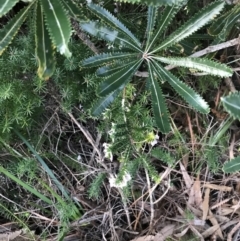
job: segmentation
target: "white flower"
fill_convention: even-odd
[[[131,177],[129,173],[125,172],[121,182],[118,182],[117,184],[116,179],[117,181],[116,175],[110,174],[109,180],[110,186],[111,187],[122,188],[127,186],[128,181],[132,180],[131,179]]]
[[[111,128],[109,132],[108,130],[108,134],[109,134],[112,141],[112,143],[114,143],[116,131],[116,124],[114,123],[112,123],[112,128]]]
[[[81,155],[78,155],[77,160],[78,161],[80,161],[82,159]]]
[[[110,159],[111,162],[113,159],[113,155],[110,149],[111,145],[106,143],[103,143],[104,151],[103,149],[104,155],[104,157]]]
[[[159,136],[157,135],[155,135],[155,139],[153,141],[152,140],[150,144],[153,146],[155,146],[157,143],[159,139]]]
[[[106,45],[108,49],[110,49],[114,48],[114,45],[112,44],[107,43]]]

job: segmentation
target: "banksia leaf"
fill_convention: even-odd
[[[141,44],[137,38],[132,34],[130,30],[125,27],[121,22],[108,11],[100,6],[95,4],[90,3],[90,4],[87,5],[90,10],[98,17],[101,19],[107,24],[115,29],[122,32],[133,41],[136,45],[140,47],[141,45]]]
[[[141,50],[139,46],[127,38],[126,37],[122,32],[112,28],[101,22],[93,21],[89,21],[85,22],[79,23],[82,30],[95,37],[98,38],[102,39],[106,41],[114,44],[119,46],[119,48],[126,47],[136,51],[141,52]]]
[[[32,2],[31,4],[24,8],[9,21],[0,32],[0,55],[2,54],[7,47],[11,42],[14,37],[17,33],[22,24],[25,20],[29,11],[31,8],[33,4]]]
[[[239,92],[235,92],[225,97],[221,97],[221,100],[226,111],[232,116],[236,119],[240,119],[240,94]]]
[[[0,17],[4,16],[9,11],[14,7],[17,2],[19,2],[19,0],[4,0],[6,1],[2,1],[2,3],[0,5]]]
[[[173,5],[183,2],[183,0],[115,0],[118,2],[125,2],[134,4],[136,3],[150,5],[158,6],[165,5]]]
[[[115,61],[126,59],[132,58],[136,56],[137,58],[137,54],[135,53],[128,53],[123,52],[119,53],[105,53],[97,55],[92,56],[82,61],[81,66],[86,67],[95,67],[110,63],[117,62]]]
[[[240,156],[237,157],[232,159],[228,162],[224,164],[223,169],[224,172],[226,173],[230,173],[239,172],[240,170]]]
[[[183,99],[191,106],[198,111],[204,114],[206,114],[209,112],[209,108],[208,104],[204,101],[204,99],[191,88],[187,85],[181,81],[167,70],[160,65],[156,62],[154,62],[155,69],[155,72],[159,78],[163,81],[167,81]]]
[[[200,58],[192,58],[188,57],[184,58],[174,58],[158,57],[159,56],[153,58],[161,62],[168,64],[179,66],[196,69],[202,71],[211,75],[214,75],[224,77],[228,77],[232,75],[233,73],[231,69],[227,66],[226,65],[215,62],[208,59]]]
[[[198,30],[205,25],[220,13],[224,6],[224,1],[217,1],[210,4],[208,5],[202,10],[196,14],[180,28],[174,32],[165,40],[155,49],[151,53],[157,52],[157,51],[165,49],[179,42],[185,38],[189,36]]]
[[[129,82],[131,78],[137,70],[142,62],[142,60],[138,60],[140,61],[136,61],[135,64],[133,64],[125,68],[108,77],[100,84],[98,92],[99,95],[104,97],[104,96],[108,95],[119,88],[123,85],[124,86]]]
[[[219,34],[223,31],[225,32],[229,32],[232,28],[240,16],[240,5],[236,3],[235,7],[224,14],[216,19],[212,24],[208,30],[208,33],[211,35],[215,36]]]
[[[121,86],[118,89],[114,91],[110,94],[106,96],[99,99],[94,105],[91,112],[93,116],[98,116],[102,114],[105,110],[115,99],[122,90],[123,89],[125,85]]]
[[[39,77],[46,80],[50,78],[54,72],[55,68],[54,50],[52,44],[50,37],[47,31],[44,23],[44,19],[41,5],[39,4],[38,3],[36,14],[36,32],[35,36],[36,44],[36,55],[38,63],[38,73]]]
[[[119,61],[111,65],[104,66],[99,68],[96,72],[96,75],[99,77],[105,77],[109,76],[126,67],[132,65],[136,62],[136,60],[132,61],[131,60],[133,59],[129,59],[129,58],[125,60],[123,61],[125,62],[121,62]]]
[[[149,35],[148,36],[146,47],[147,51],[150,49],[163,33],[171,22],[177,12],[178,8],[175,6],[167,6],[163,11],[161,14],[161,16],[160,20],[157,21],[157,27],[154,33],[152,33],[153,29],[150,32],[150,29],[145,32]],[[150,17],[152,18],[155,16],[150,16],[154,14],[153,10],[148,12],[148,21],[150,21]],[[155,7],[154,9],[156,9]],[[151,21],[153,21],[152,19]]]
[[[40,0],[41,5],[42,5],[45,17],[47,27],[53,43],[56,48],[57,46],[57,48],[59,52],[67,57],[71,57],[71,53],[68,48],[68,44],[71,36],[71,33],[70,20],[67,14],[67,11],[64,9],[62,4],[60,0]]]
[[[82,9],[78,6],[71,0],[64,0],[63,3],[64,7],[67,11],[69,16],[74,19],[76,20],[85,21],[87,20],[86,16],[83,13]]]
[[[151,38],[152,38],[155,25],[156,21],[156,18],[158,14],[158,8],[156,7],[150,6],[148,7],[147,24],[146,34],[147,38],[146,43],[146,48],[147,50],[150,43]]]
[[[158,127],[163,133],[167,133],[171,130],[169,122],[169,116],[165,99],[162,93],[162,91],[160,87],[155,79],[153,68],[151,63],[150,62],[148,63],[149,69],[149,75],[150,87],[152,99],[152,106],[155,119],[156,123]]]

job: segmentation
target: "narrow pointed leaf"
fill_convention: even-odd
[[[26,7],[19,11],[3,28],[0,32],[0,55],[2,54],[7,47],[11,42],[14,37],[17,33],[22,24],[25,20],[29,11],[33,5],[33,2]]]
[[[140,41],[132,34],[130,30],[125,27],[121,22],[108,11],[100,6],[92,3],[91,3],[87,5],[90,10],[98,17],[100,18],[109,25],[118,30],[119,31],[121,31],[140,47],[141,45]]]
[[[17,2],[19,2],[19,0],[4,0],[4,2],[3,0],[1,4],[0,2],[0,18],[3,16],[14,7]]]
[[[107,78],[100,84],[98,93],[99,93],[100,96],[105,96],[116,90],[122,86],[122,85],[124,86],[129,82],[131,78],[137,70],[142,62],[142,60],[138,61],[136,61],[134,65],[129,66],[119,71]]]
[[[135,57],[137,58],[137,54],[135,53],[128,53],[123,52],[119,53],[105,53],[97,55],[92,56],[82,61],[81,66],[86,67],[94,67],[102,65],[109,63],[114,63],[112,62],[121,60],[120,61],[124,59],[127,59]]]
[[[105,97],[100,98],[94,105],[91,112],[93,116],[98,116],[102,114],[105,110],[115,99],[118,95],[123,89],[125,85],[122,85],[116,90],[111,93]]]
[[[136,3],[150,5],[158,6],[165,5],[173,5],[178,4],[184,1],[182,0],[115,0],[118,2],[126,2],[134,4]]]
[[[162,81],[167,81],[183,99],[191,106],[198,111],[206,115],[209,111],[209,106],[201,96],[195,92],[192,88],[181,81],[167,70],[160,65],[156,62],[154,62],[155,69],[155,72]]]
[[[174,44],[179,42],[185,38],[189,36],[198,30],[205,25],[220,13],[224,6],[224,1],[217,1],[210,4],[207,6],[202,10],[196,14],[188,21],[181,27],[170,35],[167,39],[160,44],[160,46],[153,50],[151,53],[157,52],[157,51],[165,49],[170,46],[174,45]]]
[[[127,67],[128,66],[133,65],[136,61],[136,59],[135,58],[133,62],[133,59],[127,59],[123,61],[125,62],[121,62],[119,61],[111,65],[104,66],[99,68],[96,72],[96,75],[99,77],[106,77],[115,73],[123,68]]]
[[[71,57],[71,52],[69,51],[68,44],[70,39],[71,33],[70,20],[65,9],[64,8],[60,0],[40,0],[42,6],[44,11],[46,23],[50,35],[53,43],[57,48],[59,52],[67,57]]]
[[[161,62],[168,64],[179,66],[196,69],[202,71],[211,75],[214,75],[224,77],[228,77],[232,75],[233,73],[233,71],[227,66],[223,64],[221,64],[205,58],[194,58],[188,57],[184,58],[174,58],[158,57],[159,56],[153,58]]]
[[[127,47],[139,52],[141,52],[141,48],[139,46],[128,39],[126,37],[123,33],[106,25],[101,22],[93,21],[90,21],[86,22],[81,22],[80,25],[81,29],[91,35],[104,40],[108,42],[112,43],[119,46],[120,48],[125,47]]]
[[[232,116],[236,119],[239,119],[240,121],[240,92],[235,92],[225,97],[221,97],[221,100],[226,111]]]
[[[6,176],[14,181],[19,185],[23,187],[25,189],[32,193],[34,195],[42,200],[47,203],[51,205],[54,203],[48,198],[44,195],[40,193],[34,188],[28,185],[24,182],[19,179],[14,175],[13,175],[7,171],[4,167],[0,166],[0,173],[2,173],[6,175]]]
[[[40,163],[46,172],[62,193],[65,197],[65,198],[69,200],[70,198],[68,194],[68,192],[62,184],[62,183],[58,181],[58,180],[52,171],[41,157],[28,141],[16,130],[14,130],[14,131],[21,140],[22,138],[22,140],[33,154]]]
[[[55,67],[54,51],[49,34],[48,33],[45,26],[44,21],[43,13],[40,4],[38,4],[36,14],[36,33],[35,37],[36,43],[36,56],[38,63],[38,76],[43,79],[49,79],[52,75],[54,73]]]
[[[223,167],[223,171],[226,173],[230,173],[239,172],[240,170],[240,156],[237,156],[237,157],[230,160],[229,162],[225,163]]]
[[[164,32],[173,19],[177,12],[178,8],[174,5],[170,7],[170,6],[165,7],[164,11],[161,13],[161,17],[160,20],[157,21],[157,26],[156,30],[152,36],[148,35],[148,38],[147,43],[150,42],[149,47],[147,45],[146,48],[148,51],[160,37],[161,38]]]
[[[169,114],[168,114],[166,102],[161,89],[156,80],[155,80],[153,68],[151,63],[149,63],[149,77],[150,85],[152,100],[152,106],[155,119],[156,123],[158,127],[163,133],[167,133],[171,130],[169,122]]]

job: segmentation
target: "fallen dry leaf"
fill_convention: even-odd
[[[188,227],[184,229],[181,233],[174,234],[175,237],[180,238],[184,236],[187,232],[189,228],[189,225]]]
[[[202,196],[200,184],[199,177],[199,176],[198,174],[196,181],[194,181],[194,183],[191,188],[190,191],[188,203],[189,204],[194,206],[200,208],[200,207],[202,203]]]
[[[232,187],[224,186],[214,185],[216,184],[205,183],[203,187],[204,187],[216,190],[223,191],[232,191]]]
[[[207,188],[205,191],[205,193],[204,200],[202,204],[202,208],[201,209],[203,210],[203,214],[202,219],[205,220],[206,220],[208,214],[209,206],[209,202],[210,188]]]
[[[202,217],[203,213],[201,210],[197,209],[189,204],[188,202],[187,204],[188,208],[191,210],[196,217]]]
[[[233,225],[234,225],[240,221],[239,219],[235,219],[237,220],[232,220],[228,222],[223,225],[221,225],[221,230],[223,231]]]
[[[240,193],[240,182],[238,181],[236,186],[235,189],[236,192]]]
[[[225,223],[230,221],[231,220],[227,217],[219,215],[215,215],[215,217],[219,223]]]
[[[4,233],[0,233],[0,240],[3,241],[9,241],[14,239],[20,235],[21,235],[22,231],[23,230],[19,230],[19,231]]]
[[[182,158],[182,161],[185,168],[186,169],[188,165],[189,159],[189,153],[185,154]]]
[[[205,231],[202,233],[202,235],[205,239],[206,238],[214,234],[217,230],[218,228],[219,230],[219,226],[217,225],[215,225],[209,228]]]
[[[185,180],[185,184],[188,190],[189,189],[191,188],[193,184],[193,180],[191,178],[188,174],[184,166],[181,162],[179,162],[180,164],[180,168],[183,176],[184,182]]]
[[[155,241],[165,241],[167,237],[171,236],[173,234],[175,227],[175,225],[174,224],[170,224],[168,225],[163,228],[155,235],[154,240]]]
[[[130,240],[133,241],[153,241],[154,240],[154,236],[152,235],[148,235],[140,237]]]
[[[212,210],[209,210],[209,214],[208,218],[212,224],[214,226],[218,226],[218,230],[217,228],[216,233],[221,240],[225,239],[223,237],[222,231],[218,222],[214,215],[211,211]]]
[[[203,237],[198,231],[196,228],[191,225],[189,226],[193,233],[194,233],[199,237],[201,241],[205,241]]]
[[[219,207],[224,204],[228,202],[232,199],[232,197],[224,200],[223,200],[220,202],[214,205],[210,208],[212,210],[218,207]]]

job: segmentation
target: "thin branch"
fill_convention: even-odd
[[[222,49],[230,47],[237,45],[240,45],[240,34],[239,37],[228,41],[223,43],[211,46],[210,46],[191,55],[188,57],[199,57],[210,53],[215,52]],[[136,76],[141,77],[148,77],[148,72],[143,72],[137,71],[135,74]],[[176,67],[178,67],[173,65],[169,65],[165,67],[165,69],[170,70]],[[203,74],[205,74],[204,72]]]
[[[240,43],[240,35],[239,37],[228,41],[223,43],[211,46],[208,47],[189,56],[190,57],[199,57],[209,53],[215,52],[222,49],[230,47],[237,45],[239,45]]]
[[[231,92],[236,92],[236,89],[233,83],[231,78],[225,78],[224,81],[225,83],[228,87]]]
[[[81,28],[80,30],[79,25],[77,21],[73,20],[72,19],[72,23],[73,29],[74,29],[76,33],[79,38],[80,39],[82,40],[84,44],[88,46],[96,55],[97,53],[98,55],[99,51],[92,41],[91,41],[85,33],[81,31]]]

